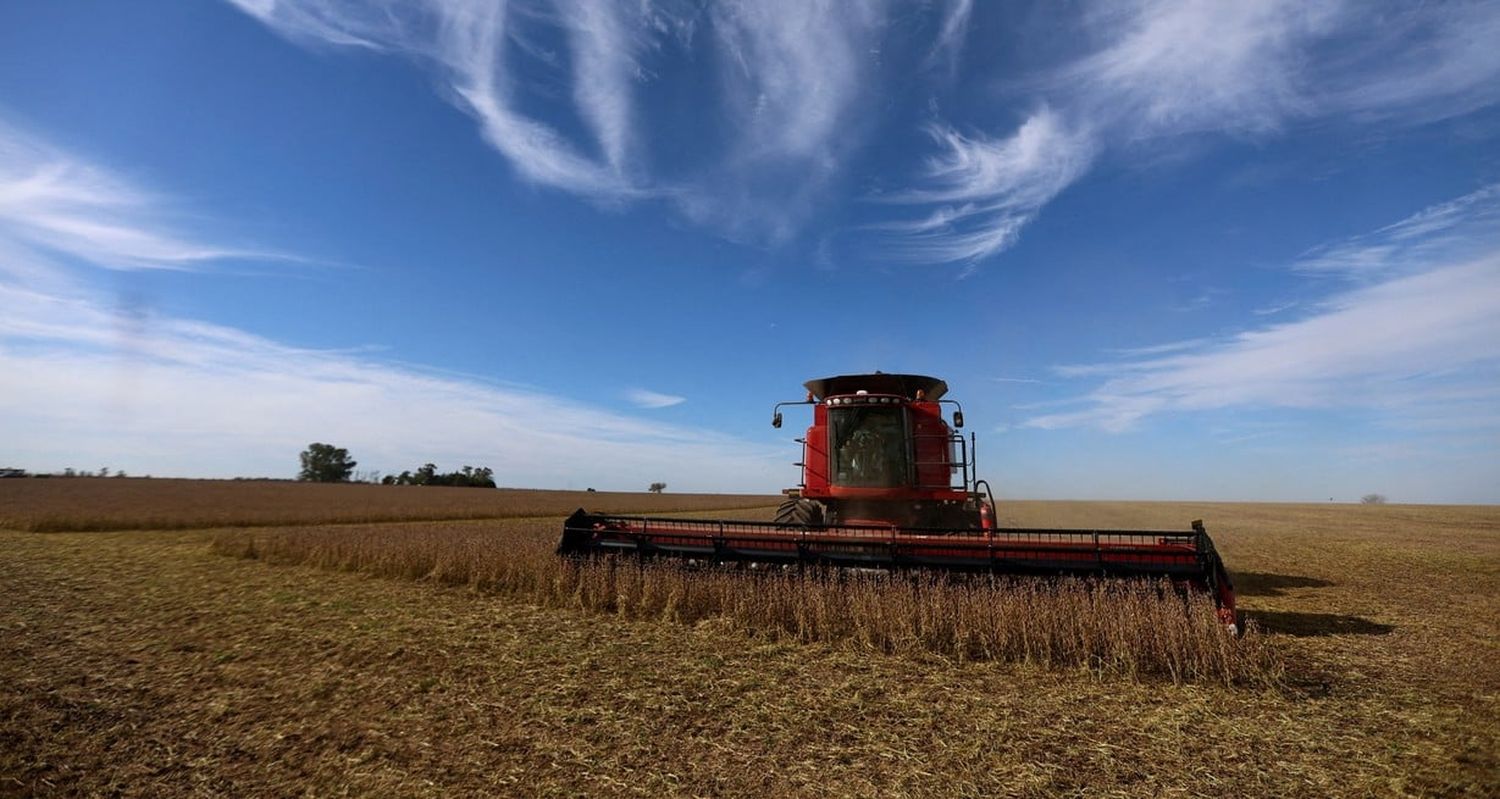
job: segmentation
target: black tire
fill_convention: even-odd
[[[822,505],[816,501],[804,499],[787,499],[779,506],[775,519],[776,524],[786,526],[820,526],[824,524],[824,513]]]

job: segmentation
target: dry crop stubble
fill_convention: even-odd
[[[268,568],[263,562],[212,554],[212,538],[259,545],[297,529],[37,535],[0,531],[0,634],[0,795],[271,795],[636,794],[998,795],[1493,796],[1500,774],[1500,637],[1494,599],[1500,592],[1500,509],[1476,507],[1007,502],[1001,516],[1008,524],[1178,528],[1204,517],[1236,579],[1242,606],[1263,622],[1263,641],[1287,661],[1287,676],[1276,687],[1113,677],[1107,668],[1043,666],[1044,645],[1028,663],[936,657],[914,639],[920,629],[949,641],[974,640],[965,620],[993,610],[981,594],[965,594],[951,625],[932,602],[908,612],[919,590],[739,597],[753,613],[791,619],[791,628],[756,629],[722,613],[685,623],[702,611],[676,577],[625,587],[623,611],[542,604],[528,556],[550,561],[557,520],[327,526],[361,533],[314,568]],[[847,606],[900,609],[888,627],[854,627]],[[411,542],[435,533],[438,541],[475,533],[447,558]],[[840,643],[800,643],[833,624],[852,632]],[[600,575],[601,596],[623,596]],[[387,578],[366,568],[384,562]]]
[[[748,638],[720,623],[664,624],[540,606],[468,590],[324,569],[282,568],[208,554],[204,536],[189,533],[28,535],[0,533],[15,566],[0,573],[0,624],[17,646],[0,657],[0,795],[251,796],[323,795],[438,796],[450,795],[1049,796],[1094,792],[1138,796],[1214,791],[1274,797],[1297,785],[1277,763],[1291,759],[1314,776],[1307,786],[1336,787],[1341,777],[1355,796],[1390,773],[1349,767],[1348,747],[1302,746],[1294,736],[1309,733],[1307,714],[1266,692],[1097,677],[1014,665],[873,656],[854,647]],[[1295,728],[1246,757],[1239,745],[1268,723]]]
[[[1214,681],[1242,684],[1275,684],[1283,669],[1277,653],[1254,628],[1236,640],[1217,622],[1210,598],[1195,594],[1183,596],[1168,583],[1140,581],[1037,580],[982,577],[961,579],[931,574],[867,574],[806,569],[727,569],[621,559],[566,560],[555,557],[556,520],[491,523],[402,524],[225,531],[215,536],[213,550],[226,555],[462,586],[555,607],[574,607],[633,619],[688,623],[718,618],[749,634],[809,642],[845,642],[876,653],[933,654],[956,660],[995,660],[1130,676],[1163,676],[1173,681]]]

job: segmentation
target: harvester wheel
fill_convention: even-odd
[[[796,526],[821,526],[824,522],[824,510],[822,504],[812,500],[797,498],[784,500],[779,507],[774,522],[779,525]]]

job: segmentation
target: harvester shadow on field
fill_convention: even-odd
[[[1335,585],[1331,581],[1311,577],[1262,572],[1232,572],[1237,596],[1283,596],[1287,589],[1304,588],[1321,588]]]
[[[1262,631],[1299,637],[1314,637],[1334,635],[1362,635],[1381,636],[1389,634],[1396,629],[1394,625],[1375,622],[1360,617],[1340,614],[1253,610],[1248,613]]]

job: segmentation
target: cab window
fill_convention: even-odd
[[[835,484],[852,487],[892,487],[907,484],[910,480],[904,421],[904,409],[898,406],[856,405],[830,409],[831,447],[833,459],[833,480]]]

